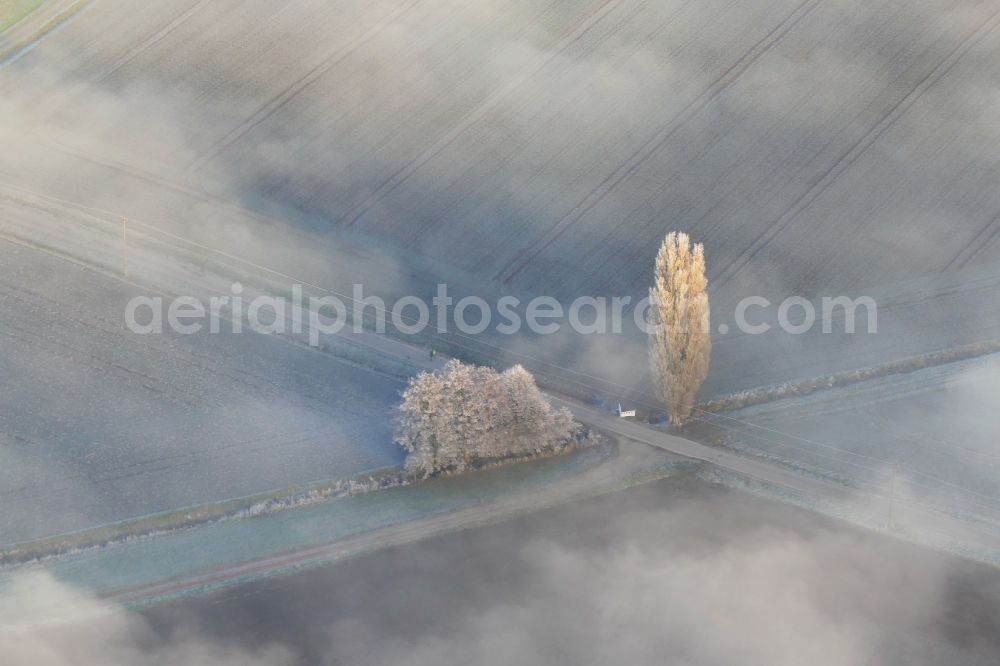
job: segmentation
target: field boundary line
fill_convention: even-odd
[[[907,357],[882,364],[769,386],[759,387],[711,399],[696,406],[700,410],[706,412],[726,412],[794,397],[800,397],[816,393],[823,390],[842,387],[888,376],[905,374],[924,369],[972,359],[1000,352],[1000,337],[989,340],[947,348],[925,354]]]

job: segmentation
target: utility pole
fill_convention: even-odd
[[[122,218],[122,268],[124,277],[128,277],[127,253],[128,249],[127,244],[127,219],[124,215]]]

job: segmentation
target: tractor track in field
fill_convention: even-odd
[[[532,261],[588,212],[601,203],[607,195],[643,164],[679,129],[705,108],[792,30],[821,4],[823,0],[806,0],[721,74],[699,95],[685,106],[673,119],[612,172],[548,231],[515,256],[493,277],[507,285]]]
[[[391,12],[372,27],[346,45],[338,48],[320,60],[320,62],[273,97],[242,123],[231,130],[214,143],[188,166],[185,172],[191,174],[198,171],[210,160],[220,154],[289,103],[304,90],[321,77],[410,10],[420,4],[424,0],[410,0]]]
[[[533,144],[540,140],[545,128],[543,123],[539,123],[524,136],[518,138],[516,146],[503,152],[501,159],[492,161],[486,180],[491,182],[493,178],[502,177],[503,169],[514,161]],[[668,19],[651,32],[645,39],[630,43],[627,50],[618,56],[620,60],[625,60],[643,46],[648,44],[657,31],[666,25],[677,15],[686,10],[692,0],[687,2],[672,13]],[[581,99],[586,98],[587,92],[581,92],[566,101],[560,103],[556,109],[548,111],[548,117],[553,118],[560,117],[566,110],[581,105]],[[532,178],[556,161],[561,155],[571,147],[571,143],[566,143],[532,172]],[[642,3],[631,10],[627,18],[618,22],[608,36],[615,35],[624,28],[625,23],[647,7],[649,3]],[[430,221],[419,224],[422,220],[414,220],[410,227],[415,229],[414,237],[429,232],[434,225]],[[457,196],[448,205],[445,211],[450,211],[465,203]],[[450,180],[443,190],[448,190],[455,187],[461,176],[456,176]],[[487,201],[492,204],[506,195],[501,192],[492,192],[492,197]],[[435,154],[439,155],[447,149],[446,145]],[[480,207],[488,206],[488,203],[481,203]],[[527,85],[530,80],[525,80],[522,85]],[[428,161],[433,160],[435,156],[431,156]],[[452,143],[459,138],[455,137]]]
[[[81,484],[93,488],[124,480],[172,471],[198,464],[251,454],[268,452],[285,449],[300,445],[308,445],[327,436],[325,431],[308,436],[287,438],[287,433],[282,433],[286,438],[276,442],[271,436],[254,439],[237,441],[205,451],[177,454],[138,461],[115,468],[105,468],[104,472],[117,472],[113,474],[92,475],[84,473],[60,478],[55,483],[70,483],[59,487],[47,488],[43,491],[32,488],[35,492],[20,494],[24,488],[3,490],[0,494],[9,503],[26,502],[77,490]],[[261,442],[260,446],[247,447],[247,445]]]
[[[1000,213],[997,213],[970,242],[967,246],[960,251],[946,266],[942,272],[947,272],[951,270],[959,270],[969,265],[980,252],[994,240],[1000,232]]]
[[[120,58],[106,71],[97,79],[97,83],[102,83],[140,56],[147,50],[168,36],[184,24],[202,9],[210,4],[212,0],[200,0],[166,25],[151,35],[141,40],[140,44],[130,50]]]
[[[262,393],[273,399],[284,395],[284,386],[262,374],[252,374],[240,369],[242,377],[224,370],[210,357],[203,354],[191,353],[175,343],[163,342],[168,339],[156,335],[154,345],[158,353],[168,355],[172,363],[181,364],[189,368],[193,374],[209,374],[230,383],[242,386],[252,394]],[[74,362],[84,359],[90,359],[89,366],[98,371],[109,373],[118,370],[160,385],[161,380],[108,359],[85,351],[67,342],[26,328],[7,323],[14,328],[8,334],[30,344],[44,342],[51,352]],[[22,297],[12,296],[8,293],[4,298],[17,301],[20,307],[38,312],[54,312]],[[108,334],[93,323],[83,319],[74,319],[73,323],[78,326],[96,331],[98,335]],[[308,396],[299,393],[299,397],[311,398],[316,406],[325,406],[329,403],[321,396]],[[193,406],[203,403],[203,397],[198,400],[181,399],[179,403]],[[122,335],[118,341],[133,340],[134,336]],[[159,394],[164,392],[143,383],[144,388],[153,390]],[[123,333],[120,327],[116,333]],[[261,384],[268,385],[265,389]]]
[[[545,57],[528,73],[518,77],[503,87],[489,95],[465,115],[452,128],[414,159],[399,169],[366,199],[343,215],[336,222],[337,226],[351,227],[383,198],[401,185],[429,161],[439,154],[517,89],[529,81],[600,22],[605,17],[621,5],[624,0],[606,0],[599,8],[584,18],[547,52]]]
[[[876,143],[899,119],[905,115],[920,98],[958,64],[966,54],[1000,24],[1000,11],[997,11],[959,42],[937,66],[917,83],[911,90],[884,113],[881,118],[832,165],[816,178],[804,194],[800,197],[778,218],[767,226],[763,233],[733,261],[718,274],[709,279],[714,291],[724,288],[741,271],[783,230],[789,226],[802,212],[808,208]]]

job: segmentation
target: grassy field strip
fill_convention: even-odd
[[[773,423],[793,419],[848,412],[886,402],[893,402],[939,392],[959,382],[966,383],[965,373],[988,364],[997,359],[997,355],[988,354],[942,364],[934,365],[905,373],[889,375],[856,384],[850,384],[774,403],[764,403],[740,411],[740,418],[756,418],[759,422]]]
[[[35,1],[35,6],[25,10],[19,15],[12,13],[6,26],[2,22],[2,14],[0,14],[0,45],[0,67],[9,63],[25,50],[29,48],[40,39],[57,28],[89,4],[92,0],[56,0],[52,5],[35,14],[35,10],[41,5],[42,0],[14,1],[14,5],[28,5]],[[23,20],[30,16],[30,20]]]
[[[354,492],[330,501],[319,501],[290,510],[239,515],[253,520],[226,520],[207,523],[193,529],[176,530],[162,540],[136,537],[123,540],[112,548],[77,549],[60,557],[51,556],[31,564],[68,580],[76,580],[103,596],[164,585],[163,581],[201,577],[220,570],[258,566],[258,562],[287,556],[383,530],[406,530],[427,520],[449,522],[461,513],[471,513],[474,518],[500,519],[514,511],[525,512],[547,505],[609,492],[689,470],[689,463],[630,441],[621,447],[610,445],[578,450],[567,457],[548,457],[528,464],[504,465],[469,474],[449,476],[377,492]],[[22,568],[14,564],[0,575],[0,586],[9,574]],[[259,572],[263,575],[273,572],[266,566]]]
[[[144,538],[215,522],[254,516],[343,496],[365,489],[382,487],[383,480],[394,480],[401,472],[395,468],[385,468],[357,475],[351,478],[292,487],[250,496],[169,511],[71,533],[9,546],[0,551],[0,566],[16,565],[137,539]]]
[[[592,483],[574,483],[574,479],[565,480],[567,484],[497,499],[484,505],[480,504],[408,519],[392,525],[354,533],[346,537],[320,544],[281,552],[274,555],[153,584],[118,590],[108,597],[134,607],[160,603],[191,594],[203,594],[217,589],[276,575],[285,575],[334,561],[358,556],[388,547],[410,543],[454,532],[483,526],[574,501],[580,501],[621,491],[632,487],[698,471],[700,463],[670,461],[665,459],[660,464],[634,468],[629,473],[616,477],[603,478]]]
[[[875,366],[842,372],[823,377],[818,377],[745,391],[715,399],[699,405],[696,410],[707,416],[720,412],[732,411],[788,398],[806,396],[823,390],[855,384],[878,378],[915,371],[974,358],[1000,352],[1000,337],[985,341],[964,345],[922,355],[910,357]]]
[[[8,546],[0,551],[0,567],[40,561],[96,548],[143,539],[223,521],[251,518],[368,492],[411,484],[416,480],[395,467],[388,467],[357,474],[347,478],[294,486],[254,495],[168,511],[70,533]],[[613,446],[608,444],[553,454],[536,456],[483,465],[478,471],[484,471],[567,456],[575,463],[583,460],[595,465],[611,455]]]
[[[0,36],[6,30],[25,18],[42,4],[43,0],[0,0]]]

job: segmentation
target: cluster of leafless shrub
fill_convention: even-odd
[[[531,374],[518,364],[500,373],[491,368],[471,365],[452,360],[439,372],[421,374],[411,380],[398,409],[396,442],[407,451],[406,470],[411,473],[426,476],[480,466],[485,462],[551,452],[571,445],[580,431],[568,410],[554,408],[540,392]]]

